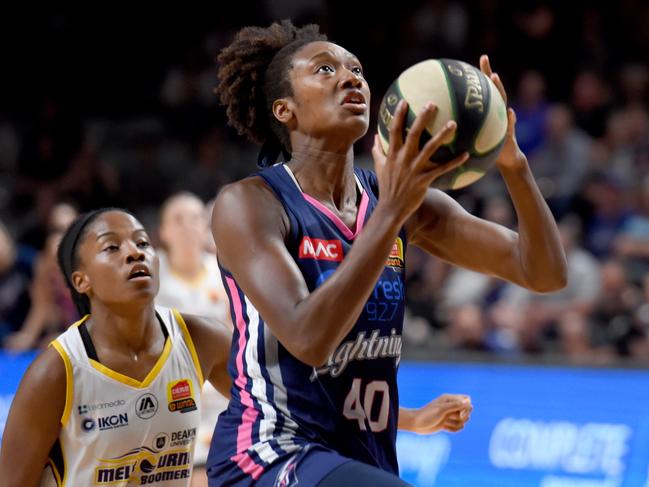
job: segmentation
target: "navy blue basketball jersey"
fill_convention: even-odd
[[[228,408],[218,419],[208,462],[209,476],[234,483],[245,478],[257,479],[274,464],[291,456],[307,445],[314,444],[333,450],[344,457],[364,462],[396,474],[398,469],[395,447],[399,404],[396,378],[401,354],[405,291],[405,265],[406,237],[403,229],[394,243],[382,273],[354,327],[323,366],[316,368],[307,365],[292,356],[273,335],[271,330],[229,272],[221,267],[224,284],[230,300],[232,319],[235,326],[229,368],[233,381],[232,399]],[[302,273],[310,291],[314,290],[334,272],[349,252],[357,236],[377,205],[378,183],[373,172],[355,169],[360,199],[355,228],[351,229],[322,204],[302,191],[287,165],[280,164],[259,173],[281,202],[290,220],[290,231],[287,247]]]

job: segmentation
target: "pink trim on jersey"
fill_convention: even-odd
[[[236,321],[236,326],[239,334],[238,345],[238,349],[235,361],[238,374],[235,380],[235,383],[239,389],[241,401],[246,408],[243,413],[242,418],[242,423],[239,425],[237,435],[237,455],[233,456],[232,460],[237,462],[244,472],[252,475],[255,479],[263,472],[264,468],[258,465],[244,452],[252,446],[252,428],[258,416],[258,412],[254,407],[252,399],[249,393],[246,389],[246,380],[243,361],[243,354],[246,347],[246,323],[243,313],[242,305],[236,284],[231,277],[226,276],[226,280],[230,293],[230,298],[233,304]],[[256,474],[250,472],[257,472]]]
[[[369,202],[369,198],[366,191],[363,191],[361,198],[361,202],[357,214],[357,218],[355,224],[355,231],[353,231],[334,213],[320,202],[311,196],[303,192],[302,194],[306,201],[313,205],[315,207],[331,220],[347,239],[352,240],[358,235],[363,226],[366,213]]]
[[[256,464],[247,452],[242,452],[232,457],[231,459],[236,462],[243,472],[250,475],[255,480],[257,480],[265,469],[261,466]]]

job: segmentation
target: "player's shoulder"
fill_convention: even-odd
[[[28,387],[34,391],[47,392],[56,392],[65,391],[67,376],[71,374],[71,366],[69,357],[64,349],[56,341],[35,358],[28,368],[23,378],[23,383],[20,387]]]
[[[239,205],[243,206],[248,205],[269,204],[278,203],[277,197],[272,189],[261,176],[254,175],[244,179],[225,185],[220,191],[217,197],[215,205],[226,205],[229,207],[232,205]]]
[[[262,177],[255,175],[227,185],[222,188],[215,202],[212,217],[212,227],[215,233],[215,238],[218,238],[219,230],[231,230],[235,228],[239,228],[248,233],[253,230],[258,234],[262,233],[266,230],[272,233],[279,229],[282,236],[288,227],[287,217],[283,206],[274,191]]]

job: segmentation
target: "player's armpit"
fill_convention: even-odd
[[[230,398],[231,380],[227,369],[232,337],[232,333],[227,325],[215,320],[209,321],[196,316],[184,314],[182,316],[186,324],[198,357],[204,379],[208,381],[226,398]]]

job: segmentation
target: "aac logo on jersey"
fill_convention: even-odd
[[[181,379],[181,380],[170,382],[167,387],[168,409],[172,412],[179,412],[183,413],[193,411],[197,409],[195,401],[193,397],[193,389],[191,379]]]
[[[156,413],[158,409],[158,401],[155,395],[147,393],[138,398],[135,404],[135,411],[138,417],[142,419],[149,419],[153,417]]]
[[[343,254],[342,243],[340,240],[328,240],[313,238],[304,235],[299,247],[299,258],[304,259],[311,259],[328,261],[341,262],[344,256]]]

